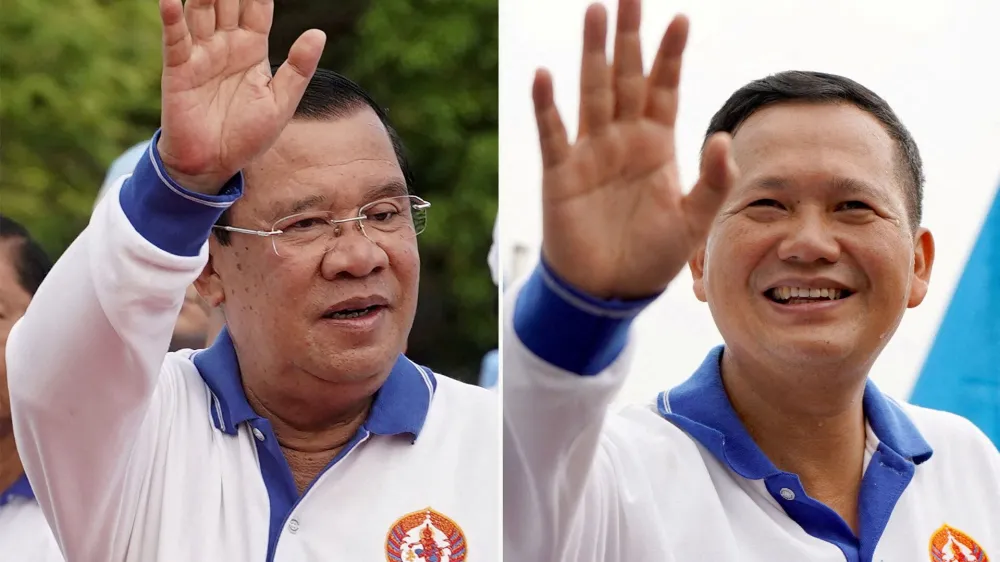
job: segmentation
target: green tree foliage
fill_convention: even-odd
[[[159,75],[160,45],[156,2],[123,0],[115,2],[92,0],[4,0],[0,26],[0,211],[24,222],[54,256],[60,254],[86,224],[108,164],[129,145],[151,135],[159,120]]]
[[[357,50],[345,66],[346,73],[369,89],[380,103],[390,108],[390,117],[411,151],[416,177],[416,191],[433,203],[431,221],[422,241],[423,274],[420,312],[411,340],[412,355],[430,365],[455,372],[471,364],[476,366],[483,353],[497,344],[497,291],[490,279],[486,262],[497,205],[498,167],[497,101],[498,51],[497,0],[379,0],[373,3],[357,25]]]
[[[415,191],[433,203],[430,224],[420,240],[423,266],[420,308],[408,350],[411,357],[449,375],[474,381],[482,355],[497,344],[497,297],[485,262],[497,205],[497,0],[397,0],[324,2],[319,0],[277,0],[272,38],[272,61],[282,61],[293,39],[310,26],[326,30],[329,39],[322,65],[348,75],[369,90],[388,111],[409,150],[416,178]],[[4,0],[0,33],[0,211],[26,224],[54,255],[61,253],[87,223],[98,188],[111,161],[132,144],[149,137],[158,125],[160,52],[156,0]]]

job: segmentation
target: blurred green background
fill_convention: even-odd
[[[498,44],[497,0],[276,0],[271,42],[271,63],[280,63],[298,34],[312,26],[326,31],[329,40],[320,66],[341,72],[361,84],[385,107],[408,148],[415,176],[415,192],[433,202],[428,230],[421,236],[422,274],[420,304],[407,355],[449,376],[475,383],[483,354],[497,346],[497,291],[491,281],[486,261],[497,204],[498,166],[497,106]],[[25,224],[56,258],[85,226],[109,164],[127,148],[152,136],[159,122],[160,35],[157,0],[3,0],[0,27],[0,211]]]

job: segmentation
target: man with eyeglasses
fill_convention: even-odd
[[[943,561],[982,562],[1000,557],[1000,454],[983,433],[959,416],[896,403],[868,380],[868,372],[909,308],[920,305],[928,289],[934,256],[933,237],[921,224],[922,166],[916,143],[884,100],[850,79],[817,72],[784,72],[752,82],[735,92],[712,119],[703,146],[700,178],[687,195],[680,186],[675,143],[681,61],[688,34],[687,18],[679,16],[668,26],[648,76],[644,72],[639,38],[640,0],[619,0],[612,64],[606,56],[607,15],[602,5],[592,5],[585,16],[578,137],[571,144],[554,102],[552,76],[536,73],[533,91],[542,158],[544,240],[540,267],[508,300],[504,350],[504,555],[520,562],[711,561],[760,562],[775,560],[820,562]],[[696,297],[707,303],[724,341],[684,383],[639,405],[607,411],[629,370],[627,343],[630,324],[688,265]]]
[[[336,73],[315,69],[325,42],[324,33],[310,29],[295,42],[284,65],[272,71],[266,59],[273,3],[261,0],[160,0],[164,45],[161,126],[132,174],[101,200],[90,224],[56,264],[24,318],[13,329],[7,351],[13,420],[27,475],[69,561],[279,560],[464,560],[471,550],[477,560],[498,561],[498,410],[489,392],[436,374],[401,355],[415,315],[420,265],[416,237],[424,229],[430,204],[409,193],[410,179],[401,143],[380,108],[361,88]],[[166,353],[179,308],[192,281],[209,305],[223,309],[227,324],[213,345],[198,352]]]

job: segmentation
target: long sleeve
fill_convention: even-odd
[[[628,329],[633,319],[652,301],[622,302],[600,301],[578,292],[557,278],[543,263],[520,289],[509,295],[505,310],[503,363],[504,425],[504,516],[505,556],[524,561],[603,562],[613,549],[614,540],[607,535],[613,530],[617,503],[613,464],[599,448],[607,408],[624,381],[628,366],[626,347]]]
[[[158,132],[132,175],[121,181],[98,205],[90,223],[59,260],[12,331],[6,349],[12,413],[20,455],[39,502],[68,560],[111,560],[123,558],[136,506],[129,493],[126,473],[132,456],[142,447],[141,432],[155,410],[157,382],[184,295],[207,261],[207,241],[213,223],[242,192],[242,175],[235,176],[218,197],[189,193],[167,177],[156,150]]]

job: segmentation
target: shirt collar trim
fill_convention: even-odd
[[[721,362],[724,346],[718,346],[711,351],[702,364],[688,380],[671,390],[660,394],[657,401],[658,410],[663,417],[673,422],[696,439],[717,458],[743,477],[752,480],[762,479],[781,473],[754,442],[733,408],[724,388],[721,377]],[[873,382],[868,380],[864,392],[863,405],[867,421],[878,440],[887,447],[914,464],[920,464],[930,458],[933,451],[909,418],[897,403],[880,392]]]
[[[415,440],[424,425],[437,384],[436,377],[432,371],[413,362],[404,355],[400,354],[386,380],[376,394],[365,425],[370,432],[380,435],[410,434]],[[211,392],[210,415],[215,428],[229,435],[237,435],[239,424],[260,418],[249,404],[243,389],[236,351],[227,328],[224,328],[212,345],[208,348],[195,354],[191,359]]]
[[[0,494],[0,507],[4,506],[14,499],[15,497],[19,497],[30,500],[34,500],[35,496],[26,475],[22,474],[14,483]]]

